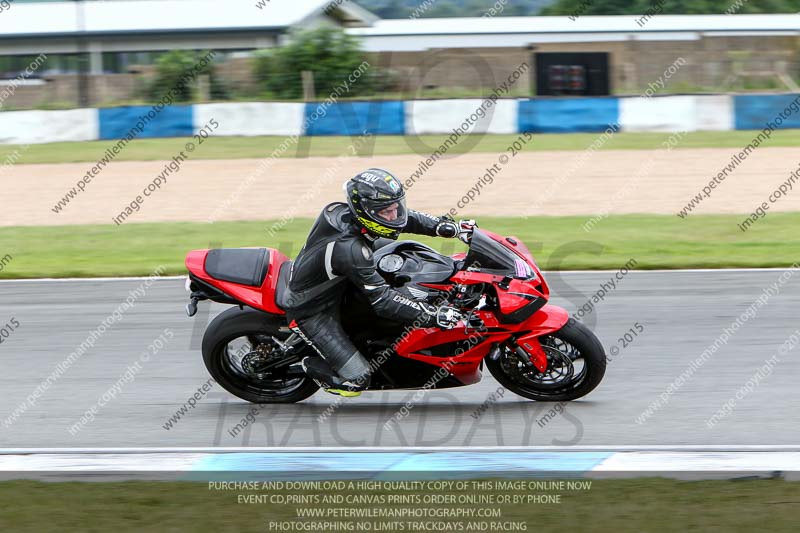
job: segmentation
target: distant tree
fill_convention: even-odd
[[[323,98],[329,94],[363,64],[365,57],[356,38],[335,27],[321,27],[313,30],[296,32],[286,46],[262,51],[257,55],[254,66],[254,75],[264,91],[273,97],[291,99],[301,98],[303,94],[301,72],[305,70],[314,72],[314,86],[316,95]],[[351,85],[347,95],[352,96],[369,92],[377,75],[376,71],[371,68],[360,75],[357,82]]]
[[[191,86],[185,83],[183,79],[188,71],[190,72],[195,63],[192,53],[176,50],[167,53],[158,58],[156,62],[156,76],[150,87],[150,94],[151,98],[159,98],[174,88],[175,100],[181,102],[191,101],[193,96]]]
[[[419,18],[438,18],[459,17],[474,16],[473,12],[462,8],[449,2],[436,1],[431,7],[421,14]]]
[[[480,17],[497,5],[495,16],[521,16],[538,14],[542,7],[552,3],[556,0],[428,0],[427,9],[420,13],[418,9],[427,0],[355,0],[359,5],[381,17],[389,19],[408,18],[417,10],[418,18],[445,17]]]
[[[411,7],[410,3],[405,0],[360,0],[356,2],[382,18],[396,19],[397,18],[407,18],[418,4]]]
[[[800,0],[742,0],[737,5],[737,0],[557,0],[554,4],[542,10],[542,15],[608,15],[643,14],[657,9],[657,14],[724,14],[730,9],[735,8],[735,13],[792,13],[800,11]]]
[[[161,55],[156,61],[156,76],[147,91],[149,97],[153,99],[159,99],[171,91],[176,102],[188,102],[194,100],[194,89],[196,85],[196,77],[192,80],[192,75],[196,65],[200,64],[207,51],[197,52],[178,50],[174,50]],[[210,95],[212,99],[225,99],[229,97],[227,88],[215,71],[213,63],[208,63],[197,75],[208,75],[210,84]]]

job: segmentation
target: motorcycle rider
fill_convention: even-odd
[[[407,209],[404,190],[400,181],[386,170],[371,168],[358,174],[344,184],[347,203],[335,202],[326,206],[313,225],[306,242],[292,266],[288,290],[286,310],[292,331],[296,333],[322,357],[308,356],[302,361],[303,369],[329,392],[345,396],[356,396],[369,385],[370,365],[344,331],[340,321],[340,303],[347,288],[354,286],[366,296],[376,314],[405,323],[415,323],[422,327],[439,327],[446,329],[454,327],[461,317],[457,309],[447,306],[436,307],[423,301],[414,299],[389,286],[377,271],[373,256],[375,243],[381,237],[396,240],[401,232],[468,240],[475,223],[467,220],[458,224],[448,216],[438,217]]]

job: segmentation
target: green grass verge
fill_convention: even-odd
[[[638,269],[716,268],[737,267],[785,267],[800,259],[800,213],[774,213],[759,221],[744,234],[735,225],[745,217],[741,215],[702,215],[681,219],[673,215],[635,215],[613,216],[601,221],[588,233],[581,229],[586,217],[479,218],[480,226],[503,235],[516,235],[528,245],[542,268],[552,270],[619,268],[633,258]],[[0,278],[71,277],[145,275],[164,264],[170,274],[184,274],[183,260],[187,250],[212,247],[264,246],[278,248],[291,257],[295,257],[306,238],[312,220],[297,218],[271,237],[267,234],[272,222],[164,223],[42,227],[0,227]],[[455,240],[434,239],[409,235],[449,254],[465,248]]]
[[[525,522],[529,531],[555,532],[588,531],[600,533],[701,531],[705,533],[768,531],[773,532],[796,531],[800,500],[800,483],[777,480],[717,481],[680,481],[651,478],[621,480],[593,480],[590,490],[562,492],[561,503],[481,505],[424,505],[412,507],[461,509],[473,507],[501,509],[501,517],[474,521]],[[268,523],[286,521],[309,524],[323,519],[297,519],[296,509],[305,507],[326,508],[381,508],[381,505],[319,505],[237,504],[237,494],[259,494],[243,491],[210,491],[206,483],[168,482],[49,483],[26,481],[0,482],[0,530],[14,532],[68,531],[95,532],[179,532],[190,531],[237,532],[241,533],[275,531]],[[389,519],[327,518],[332,521],[357,523],[369,520],[375,531],[412,531],[411,527],[378,529],[377,523],[387,524]],[[468,524],[466,519],[440,518],[399,519],[404,523],[446,523],[457,527],[447,531],[459,531],[457,524]],[[389,505],[392,509],[409,506]],[[359,494],[353,490],[344,494]],[[303,494],[296,491],[284,494]],[[260,494],[278,494],[265,491]]]
[[[82,162],[96,162],[116,141],[93,141],[91,142],[57,143],[28,146],[0,145],[0,166],[5,161],[21,164]],[[259,137],[217,137],[205,142],[192,153],[192,159],[266,158],[287,138],[279,136]],[[448,137],[444,135],[424,135],[419,137],[403,136],[376,136],[374,146],[366,144],[359,155],[377,155],[416,154],[426,157]],[[190,138],[137,139],[128,144],[114,161],[169,160],[181,151]],[[730,148],[739,150],[751,142],[756,131],[725,131],[721,132],[691,132],[683,138],[676,149],[691,148]],[[298,147],[293,145],[279,157],[333,156],[351,155],[349,147],[354,141],[349,137],[302,137]],[[589,133],[572,134],[534,134],[533,140],[523,147],[523,151],[584,150],[597,140],[599,134]],[[617,133],[599,149],[604,150],[641,150],[658,149],[671,133]],[[512,135],[469,136],[461,139],[457,145],[449,149],[447,153],[482,152],[502,152],[520,136]],[[797,147],[800,143],[800,130],[782,130],[774,134],[766,146]]]

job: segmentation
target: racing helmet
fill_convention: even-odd
[[[406,227],[408,214],[405,200],[405,193],[401,183],[398,179],[386,170],[374,168],[370,168],[356,175],[345,183],[345,190],[349,209],[359,225],[368,233],[375,237],[384,237],[396,240],[401,231]]]

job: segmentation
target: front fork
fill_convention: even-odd
[[[540,372],[545,372],[548,366],[548,358],[539,341],[538,335],[534,334],[530,334],[516,339],[516,346],[515,350],[518,356],[524,361],[529,361]]]
[[[522,324],[523,330],[529,333],[515,338],[515,346],[511,346],[523,362],[529,363],[540,372],[545,372],[548,367],[549,359],[539,340],[541,336],[547,335],[560,329],[567,323],[570,318],[568,313],[562,308],[546,304],[531,317]]]

